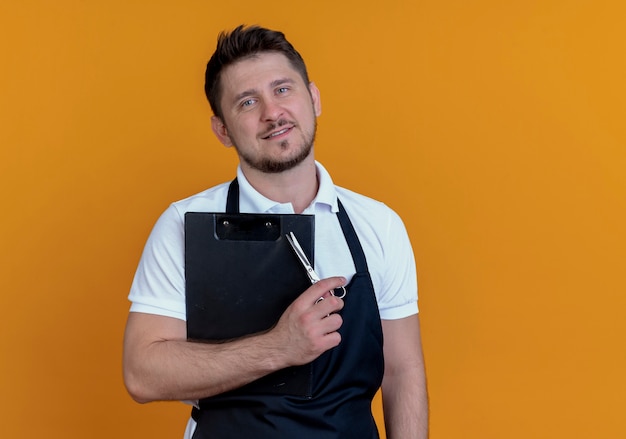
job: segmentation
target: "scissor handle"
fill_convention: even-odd
[[[341,286],[341,287],[331,290],[331,294],[336,297],[339,298],[343,299],[346,296],[347,292],[345,288],[346,287]],[[336,293],[339,289],[341,292],[340,294],[336,294]]]
[[[331,290],[330,291],[331,295],[332,295],[338,298],[342,299],[346,296],[347,292],[346,288],[342,286],[341,287]],[[324,300],[324,296],[318,298],[315,302],[315,304],[316,304]],[[341,290],[341,292],[339,295],[335,293],[337,290]]]

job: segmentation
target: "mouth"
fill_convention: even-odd
[[[289,127],[280,129],[281,130],[274,131],[269,134],[266,136],[262,137],[262,139],[266,140],[278,137],[283,135],[287,133],[293,129],[293,125]]]

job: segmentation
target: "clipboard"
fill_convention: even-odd
[[[309,280],[285,237],[288,232],[294,232],[312,262],[314,255],[314,216],[289,214],[244,214],[187,212],[185,216],[185,263],[187,324],[188,338],[216,342],[228,340],[268,330],[275,325],[286,308],[311,285]]]
[[[312,284],[284,235],[291,231],[296,235],[309,259],[313,262],[314,252],[314,215],[215,213],[187,212],[185,216],[185,257],[187,336],[189,340],[218,343],[269,330],[275,325],[288,306]],[[213,398],[221,400],[248,394],[267,394],[290,395],[310,398],[312,394],[312,362],[304,365],[291,367],[277,371],[239,388]]]

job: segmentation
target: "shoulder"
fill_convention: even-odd
[[[225,210],[225,206],[228,192],[229,182],[223,183],[200,192],[178,201],[172,203],[170,207],[183,214],[186,212],[217,212]]]
[[[153,228],[152,234],[158,236],[176,234],[182,234],[185,213],[190,212],[223,212],[225,207],[229,183],[223,183],[170,204],[166,210],[161,214]]]
[[[392,224],[401,223],[401,219],[394,210],[382,202],[342,187],[337,186],[336,189],[338,198],[341,202],[352,221],[363,227],[368,224],[380,231],[382,226],[385,228]]]
[[[369,260],[373,261],[375,257],[387,259],[391,253],[401,252],[403,247],[410,245],[404,223],[395,211],[382,202],[344,188],[337,187],[337,195],[350,219],[364,248]]]

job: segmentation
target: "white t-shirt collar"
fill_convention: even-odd
[[[240,212],[245,213],[279,213],[294,214],[293,206],[289,203],[279,203],[267,198],[254,189],[245,177],[239,165],[236,172],[240,190]],[[316,205],[323,204],[328,206],[334,212],[338,211],[336,190],[330,175],[322,165],[317,161],[315,162],[319,184],[318,192],[310,207],[305,210],[305,213],[314,213]]]

